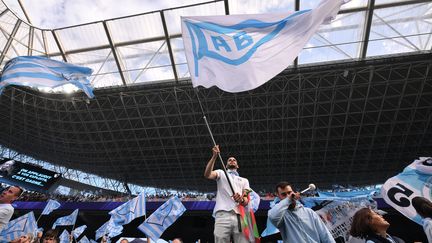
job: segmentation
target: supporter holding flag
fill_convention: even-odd
[[[96,234],[95,238],[96,240],[108,234],[109,237],[111,238],[116,236],[122,233],[123,228],[124,227],[120,225],[116,225],[110,218],[110,220],[103,224],[100,228],[96,230]]]
[[[67,216],[62,217],[57,219],[54,223],[52,228],[55,229],[58,225],[62,226],[67,225],[74,225],[76,221],[78,214],[79,210],[77,209],[73,211],[73,213]]]
[[[75,239],[79,238],[80,235],[84,232],[87,227],[86,225],[81,225],[83,226],[78,227],[72,231],[72,234]]]
[[[33,234],[37,229],[37,226],[33,211],[22,216],[11,221],[6,225],[3,227],[0,233],[0,242],[8,242],[18,238],[23,235],[29,233]]]
[[[124,225],[130,223],[133,219],[146,215],[145,197],[145,193],[143,192],[136,197],[123,204],[108,213],[111,215],[111,219],[115,224],[120,225]]]
[[[182,203],[178,197],[174,196],[167,201],[163,204],[151,215],[140,225],[138,227],[139,231],[140,230],[155,242],[159,239],[163,232],[177,220],[186,210]]]

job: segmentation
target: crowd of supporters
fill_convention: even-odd
[[[131,196],[125,194],[121,195],[111,195],[99,194],[99,195],[87,193],[86,194],[66,195],[56,193],[48,194],[50,195],[37,192],[31,191],[25,191],[20,197],[17,201],[40,201],[44,202],[50,199],[54,199],[58,201],[67,202],[124,202],[130,200]],[[188,193],[184,192],[174,193],[165,192],[161,193],[149,194],[145,196],[148,201],[167,201],[170,197],[175,196],[179,197],[183,201],[210,201],[215,200],[215,193]],[[259,193],[259,194],[263,200],[273,200],[275,196],[271,193]]]

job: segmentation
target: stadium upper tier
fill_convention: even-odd
[[[322,27],[300,54],[296,62],[266,84],[252,91],[230,94],[216,88],[200,89],[198,93],[216,140],[221,146],[222,156],[235,155],[239,161],[241,175],[249,179],[253,189],[270,191],[279,180],[287,180],[301,187],[313,182],[322,188],[337,184],[369,185],[381,183],[398,172],[418,156],[428,156],[432,150],[432,56],[432,3],[428,0],[394,1],[386,0],[352,1],[345,5],[331,24]],[[198,100],[189,78],[180,31],[180,16],[228,14],[279,11],[275,5],[266,5],[264,1],[213,1],[213,2],[113,19],[51,30],[39,29],[18,18],[3,3],[0,7],[1,68],[11,58],[22,55],[41,55],[92,68],[94,73],[90,80],[95,88],[96,99],[87,99],[81,92],[66,95],[40,92],[30,88],[8,87],[0,97],[0,144],[27,155],[59,165],[139,185],[187,190],[215,191],[215,184],[203,178],[204,167],[210,156],[212,143],[204,122]],[[308,8],[319,1],[301,0],[278,5],[287,10]]]

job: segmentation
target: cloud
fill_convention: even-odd
[[[22,0],[23,4],[33,24],[38,27],[50,29],[70,26],[119,17],[142,13],[197,3],[205,0],[185,0],[178,3],[174,1],[164,0],[157,1],[147,0],[143,1],[137,0],[122,0],[121,3],[117,0],[95,0],[91,1],[85,0]],[[16,0],[4,0],[9,7],[22,16],[22,12]]]

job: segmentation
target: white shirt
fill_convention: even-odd
[[[214,171],[218,174],[216,179],[217,183],[217,188],[216,203],[213,212],[213,216],[215,216],[216,212],[221,211],[229,211],[233,210],[237,213],[239,213],[238,209],[238,205],[231,196],[233,195],[225,175],[224,171],[220,169]],[[235,192],[242,195],[244,189],[249,189],[249,181],[245,178],[239,176],[235,176],[228,174],[232,185]]]
[[[0,204],[0,229],[9,222],[14,212],[14,209],[11,204]]]
[[[424,218],[423,221],[423,228],[428,240],[428,242],[432,242],[432,219],[430,218]]]

